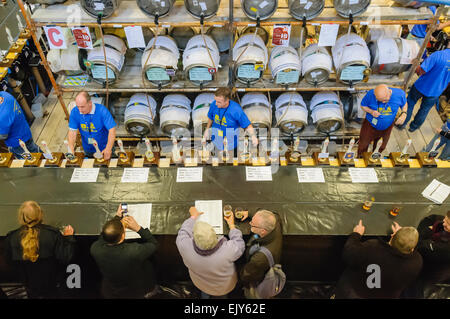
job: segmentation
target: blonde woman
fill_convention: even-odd
[[[6,253],[8,261],[19,269],[23,281],[26,287],[29,298],[42,298],[57,297],[55,293],[57,281],[58,267],[59,263],[68,264],[72,258],[75,244],[73,236],[74,231],[70,225],[65,227],[63,234],[57,229],[51,226],[43,224],[43,211],[37,202],[33,201],[25,201],[20,207],[18,211],[18,221],[21,226],[17,229],[8,233],[6,240]]]

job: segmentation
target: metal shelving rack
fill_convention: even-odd
[[[71,26],[106,27],[120,28],[133,25],[155,28],[157,24],[139,9],[135,1],[122,1],[113,16],[101,21],[100,25],[83,11],[78,1],[70,0],[64,3],[38,8],[30,18],[24,7],[22,0],[17,0],[38,49],[44,65],[49,75],[56,94],[66,115],[67,121],[69,116],[66,106],[62,98],[62,92],[71,92],[83,90],[94,92],[201,92],[214,91],[217,86],[229,86],[236,92],[258,91],[264,92],[303,91],[323,91],[327,90],[344,91],[369,90],[381,83],[406,89],[419,62],[415,61],[410,70],[404,77],[393,76],[371,75],[367,83],[361,82],[351,87],[331,79],[319,87],[315,87],[302,80],[298,83],[289,87],[281,86],[265,81],[264,86],[261,82],[249,87],[232,80],[232,62],[218,71],[218,79],[209,85],[202,88],[184,83],[174,83],[167,87],[159,88],[140,82],[141,73],[137,65],[125,65],[123,73],[123,80],[109,86],[108,90],[91,80],[86,86],[79,88],[63,87],[64,75],[56,82],[40,46],[36,34],[37,28],[49,25],[55,25],[67,27]],[[372,0],[372,3],[365,13],[356,17],[351,21],[353,25],[392,25],[415,24],[431,24],[418,56],[422,56],[431,35],[434,31],[443,8],[439,8],[434,17],[428,8],[415,9],[402,7],[389,0]],[[238,0],[222,0],[219,10],[214,17],[204,20],[203,27],[215,27],[226,28],[234,35],[238,29],[247,26],[256,26],[256,22],[246,17]],[[188,13],[182,1],[177,1],[168,16],[158,19],[159,27],[165,28],[176,27],[200,27],[200,20],[195,18]],[[289,14],[286,0],[279,0],[277,10],[271,18],[259,22],[260,26],[271,27],[275,24],[288,23],[292,25],[302,25],[303,22],[295,19]],[[326,0],[325,9],[316,19],[306,21],[306,25],[318,25],[328,23],[336,23],[342,25],[350,25],[350,20],[338,16],[332,5],[332,0]],[[68,18],[73,11],[79,14],[80,19]],[[269,77],[267,71],[264,78]],[[230,42],[234,43],[234,36]]]

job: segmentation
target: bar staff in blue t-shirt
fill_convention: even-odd
[[[405,120],[407,107],[405,91],[395,88],[390,88],[387,86],[382,84],[377,86],[374,90],[370,90],[364,97],[361,102],[361,108],[366,112],[366,116],[360,131],[360,138],[358,144],[358,157],[361,157],[362,153],[367,151],[369,144],[373,141],[374,148],[381,137],[383,138],[383,142],[379,150],[380,154],[384,150],[388,142],[394,124],[401,125]],[[400,115],[396,121],[395,120],[399,110],[401,110]]]
[[[208,123],[203,138],[203,143],[205,143],[209,133],[209,128],[211,128],[211,138],[215,146],[220,150],[224,149],[223,141],[226,135],[227,140],[227,150],[234,150],[238,144],[239,128],[247,129],[252,139],[252,143],[255,147],[258,143],[255,131],[249,119],[239,104],[231,100],[231,89],[224,87],[216,89],[215,94],[215,101],[212,102],[208,113]]]
[[[411,118],[415,106],[418,100],[422,97],[422,101],[419,109],[409,127],[409,132],[413,132],[422,126],[431,108],[438,103],[440,96],[450,82],[450,42],[447,38],[446,49],[441,51],[437,51],[433,53],[416,69],[416,73],[420,76],[411,88],[408,94],[408,107],[406,120],[402,125],[397,128],[404,129]]]
[[[23,155],[25,152],[19,144],[19,139],[24,142],[29,152],[34,153],[39,153],[43,151],[34,143],[29,125],[24,115],[22,108],[18,102],[11,94],[2,91],[0,94],[0,140],[3,140],[9,151],[13,153],[16,159],[24,159]]]
[[[84,91],[78,94],[75,99],[76,107],[73,108],[70,114],[68,140],[70,150],[74,153],[74,149],[77,133],[78,130],[81,135],[82,145],[86,156],[92,158],[96,150],[93,144],[94,140],[96,141],[104,159],[107,160],[111,158],[116,134],[116,124],[109,110],[103,105],[93,103],[88,93]]]

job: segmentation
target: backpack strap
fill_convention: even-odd
[[[267,258],[269,263],[270,268],[272,268],[274,265],[274,261],[272,253],[266,247],[260,246],[259,249],[259,251],[263,253]]]

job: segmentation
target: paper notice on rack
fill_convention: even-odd
[[[133,217],[136,220],[137,224],[144,228],[150,229],[152,210],[152,203],[148,203],[146,204],[136,204],[128,205],[128,215]],[[139,234],[127,228],[125,232],[125,239],[133,239],[140,238]]]
[[[148,179],[149,169],[148,167],[146,168],[124,168],[124,170],[121,181],[123,183],[147,183]]]
[[[416,41],[414,40],[409,40],[401,39],[402,43],[402,50],[400,60],[400,64],[412,64],[412,60],[417,57],[420,48]]]
[[[398,49],[397,44],[393,38],[381,38],[377,40],[378,52],[378,62],[380,65],[382,64],[397,63],[399,60],[399,53]]]
[[[129,49],[130,48],[145,48],[146,46],[141,26],[128,26],[124,28],[127,39]]]
[[[48,42],[50,49],[65,49],[67,48],[67,44],[62,27],[58,26],[44,26],[43,28],[45,32]]]
[[[287,46],[289,45],[291,29],[291,25],[289,24],[275,24],[273,29],[272,44],[272,45],[277,46]]]
[[[93,49],[92,38],[89,29],[89,27],[72,27],[71,29],[76,41],[78,48],[82,49],[86,49],[90,50]]]
[[[203,167],[196,167],[194,168],[178,168],[177,173],[177,182],[202,182],[203,171]]]
[[[222,200],[211,200],[207,201],[195,201],[195,206],[198,211],[204,213],[198,217],[198,220],[203,221],[211,225],[217,234],[223,234],[223,223],[222,204]]]
[[[79,183],[96,182],[99,172],[99,168],[75,168],[71,178],[70,183]]]
[[[438,204],[442,204],[446,199],[450,193],[450,186],[447,185],[442,183],[435,179],[433,179],[433,180],[425,189],[422,193],[423,196],[428,199]]]
[[[376,172],[374,168],[349,168],[349,172],[352,180],[352,183],[379,183]]]
[[[272,173],[271,168],[270,166],[258,167],[254,167],[246,166],[246,181],[272,181]]]
[[[334,46],[335,44],[338,32],[339,26],[338,24],[322,24],[321,27],[319,39],[318,46]]]
[[[297,172],[299,183],[325,183],[325,181],[322,168],[297,168]]]

